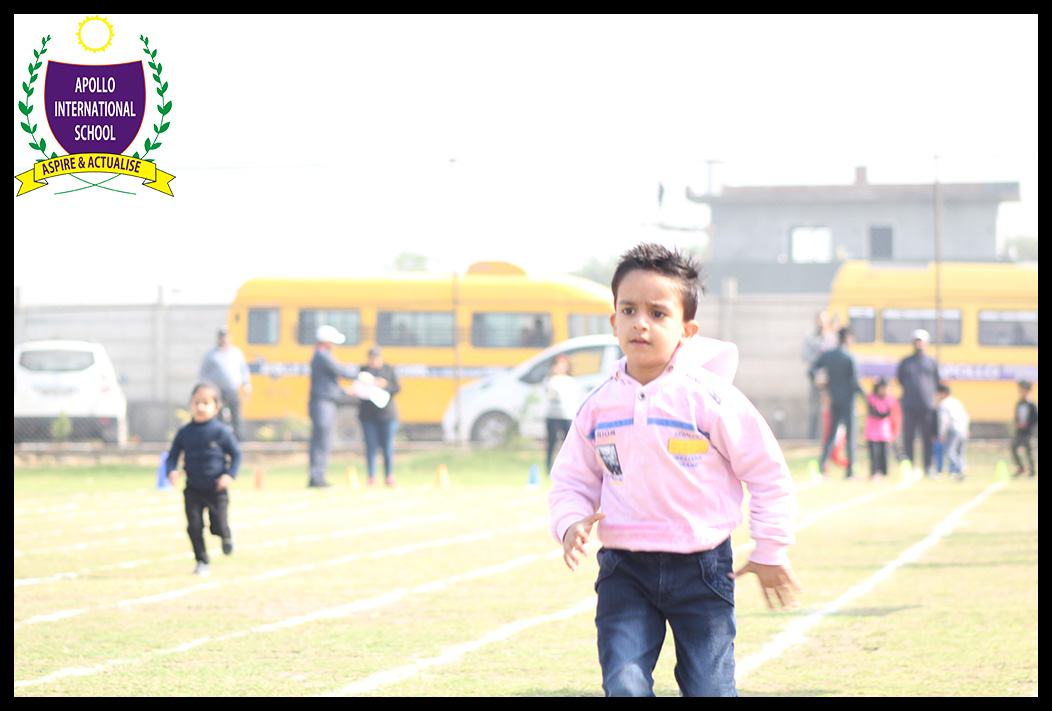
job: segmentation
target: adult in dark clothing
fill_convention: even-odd
[[[394,486],[393,471],[393,446],[398,424],[398,412],[393,397],[401,390],[395,368],[383,362],[382,351],[377,345],[368,350],[368,364],[362,367],[359,376],[359,381],[368,386],[374,387],[384,392],[386,396],[362,398],[359,407],[359,416],[365,438],[369,485],[373,485],[375,481],[376,461],[377,450],[382,447],[385,470],[385,481],[388,486]]]
[[[847,457],[846,478],[852,478],[855,452],[855,414],[854,400],[856,393],[864,395],[859,379],[859,372],[856,359],[849,351],[853,336],[849,328],[841,328],[838,333],[838,348],[822,353],[812,365],[808,373],[813,383],[817,372],[824,369],[827,375],[827,390],[830,402],[830,427],[824,442],[820,463],[820,470],[824,475],[826,463],[835,443],[838,427],[843,424],[845,430]]]
[[[1011,446],[1013,458],[1017,466],[1017,470],[1014,476],[1018,477],[1028,473],[1031,477],[1036,476],[1036,469],[1031,442],[1031,438],[1036,432],[1038,424],[1038,411],[1036,405],[1031,399],[1032,384],[1025,380],[1018,383],[1020,397],[1015,410],[1015,432],[1012,439]],[[1028,468],[1024,464],[1019,453],[1020,448],[1025,452]]]
[[[931,336],[926,330],[918,329],[913,334],[914,353],[900,361],[897,370],[897,378],[902,390],[901,402],[903,443],[906,457],[915,467],[918,461],[914,459],[914,439],[919,432],[922,439],[923,467],[925,473],[932,473],[932,460],[933,442],[936,434],[935,393],[940,381],[938,366],[935,360],[925,353]]]
[[[339,364],[331,353],[332,347],[345,342],[345,336],[331,326],[323,325],[316,330],[316,347],[311,363],[311,377],[309,411],[312,424],[310,447],[309,487],[327,487],[326,471],[331,444],[331,435],[336,419],[338,403],[344,396],[346,391],[338,382],[339,378],[352,379],[356,374],[353,368]]]

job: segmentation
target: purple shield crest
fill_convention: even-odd
[[[141,61],[110,65],[80,65],[49,61],[46,70],[44,96],[46,116],[52,135],[68,154],[88,153],[123,154],[139,134],[146,106],[145,76]]]

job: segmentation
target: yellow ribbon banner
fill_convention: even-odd
[[[17,196],[48,185],[45,179],[57,176],[88,172],[98,172],[122,174],[144,179],[143,185],[172,196],[172,191],[168,183],[176,177],[159,169],[151,162],[118,154],[84,153],[58,157],[36,163],[34,168],[16,176],[21,183]]]

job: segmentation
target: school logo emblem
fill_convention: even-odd
[[[48,180],[62,176],[73,178],[76,182],[55,193],[61,194],[93,188],[135,195],[131,190],[118,188],[114,181],[122,175],[140,179],[141,185],[172,196],[170,184],[175,176],[160,169],[153,154],[162,146],[162,135],[169,130],[172,101],[167,99],[168,83],[163,77],[163,65],[158,58],[158,50],[150,47],[148,37],[141,35],[136,45],[148,58],[111,64],[100,64],[92,58],[113,48],[114,26],[100,16],[89,16],[77,27],[77,42],[65,47],[48,46],[52,39],[50,35],[41,38],[40,50],[34,49],[22,89],[25,99],[19,103],[21,129],[29,138],[28,146],[36,153],[34,168],[17,175],[19,196],[49,185]],[[126,155],[141,134],[148,113],[152,113],[150,94],[160,97],[151,131],[147,130],[142,152]],[[62,58],[77,61],[62,61],[44,55],[53,50],[66,52]],[[146,73],[148,67],[154,84],[149,95]],[[38,123],[41,114],[47,124]],[[55,143],[64,153],[54,151]]]

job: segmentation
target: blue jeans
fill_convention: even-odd
[[[950,474],[963,474],[965,467],[965,456],[964,451],[966,439],[962,434],[952,429],[947,435],[944,450],[946,458],[948,462],[948,470]]]
[[[315,486],[326,485],[327,463],[331,446],[331,436],[337,413],[337,405],[334,401],[310,399],[309,404],[309,412],[312,423],[310,446],[309,483]]]
[[[391,477],[393,469],[393,445],[398,426],[398,419],[388,421],[366,420],[361,420],[366,446],[366,455],[369,480],[375,477],[377,450],[382,447],[385,470],[385,477]]]
[[[602,548],[597,555],[600,570],[596,585],[598,597],[596,620],[599,656],[603,677],[603,687],[607,696],[653,696],[653,672],[664,641],[667,621],[673,632],[676,652],[675,678],[683,696],[737,696],[734,678],[734,641],[736,630],[734,611],[734,582],[726,576],[733,571],[732,550],[729,538],[713,550],[688,554],[639,552]]]

